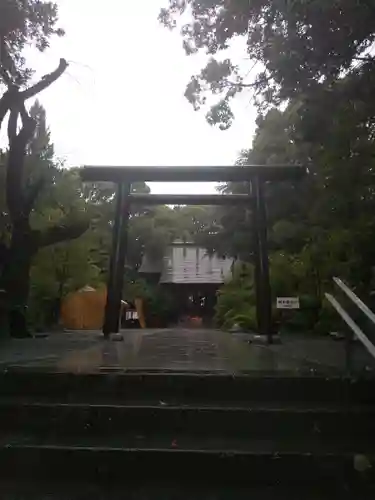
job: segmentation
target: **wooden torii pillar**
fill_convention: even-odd
[[[299,165],[247,165],[243,166],[182,167],[138,166],[86,166],[81,169],[81,177],[83,181],[92,182],[110,181],[117,184],[115,221],[111,254],[103,332],[105,337],[119,331],[119,324],[128,233],[128,222],[131,203],[150,205],[161,204],[207,205],[240,204],[251,209],[253,218],[255,281],[257,318],[258,332],[266,337],[268,342],[272,343],[273,336],[272,325],[272,300],[269,273],[269,264],[267,242],[267,228],[266,205],[264,197],[264,183],[272,181],[295,180],[305,176],[307,169]],[[169,195],[131,194],[131,185],[136,182],[249,182],[249,195]]]

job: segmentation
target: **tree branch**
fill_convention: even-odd
[[[20,98],[24,100],[24,101],[36,95],[47,88],[59,78],[64,72],[68,66],[68,64],[66,60],[62,58],[60,61],[59,65],[56,70],[42,77],[40,81],[31,87],[19,93]]]
[[[48,87],[61,76],[68,66],[67,60],[61,59],[57,69],[51,73],[43,76],[41,80],[30,88],[20,92],[17,87],[13,85],[11,81],[7,76],[5,69],[0,67],[0,74],[8,86],[8,90],[3,95],[0,99],[0,127],[8,111],[19,101],[24,101],[34,96]]]
[[[12,58],[9,55],[6,44],[4,36],[0,37],[0,75],[6,85],[10,88],[14,83],[11,77],[13,69],[14,72],[14,66]]]
[[[249,83],[248,84],[241,82],[233,82],[229,80],[224,80],[224,83],[229,86],[231,86],[243,88],[252,88],[256,86],[257,84],[257,82]]]
[[[260,80],[256,80],[252,83],[234,82],[227,79],[222,80],[229,86],[233,86],[241,88],[254,88],[261,84],[263,84],[268,83],[272,78],[271,74],[268,76]]]
[[[9,87],[12,85],[12,81],[9,76],[6,70],[3,66],[0,66],[0,76],[3,80],[5,84]],[[1,65],[1,61],[0,63]]]
[[[356,60],[366,62],[375,62],[375,58],[370,56],[369,57],[363,56],[355,56],[354,55],[353,60]]]
[[[12,110],[11,114],[12,124],[9,137],[10,145],[8,159],[6,178],[6,198],[11,218],[13,221],[20,216],[24,207],[22,183],[24,163],[26,152],[26,148],[29,141],[33,136],[36,124],[34,120],[28,115],[23,102],[20,108]],[[13,136],[14,130],[14,121],[17,126],[17,119],[19,112],[22,117],[22,127],[19,133]]]
[[[58,225],[39,233],[37,240],[38,247],[44,247],[59,243],[65,241],[67,241],[75,239],[82,235],[89,227],[89,223],[86,219],[72,224],[67,225],[62,222]]]
[[[3,121],[11,106],[12,102],[12,97],[13,93],[12,90],[7,90],[0,99],[0,130]]]
[[[23,125],[27,127],[30,121],[33,122],[33,120],[29,115],[25,107],[24,103],[23,102],[19,109],[19,111],[22,121]]]
[[[9,250],[6,244],[2,242],[0,244],[0,266],[4,266],[8,263],[7,262],[9,255]]]
[[[24,197],[24,204],[23,213],[27,216],[29,216],[31,211],[33,208],[38,197],[46,182],[46,181],[45,177],[41,176],[28,190]]]
[[[8,129],[7,131],[9,144],[10,148],[17,135],[17,125],[19,113],[19,111],[18,107],[13,107],[15,108],[11,109],[10,116],[8,122]]]
[[[37,185],[27,200],[24,200],[23,185],[23,172],[26,153],[26,148],[34,133],[36,125],[34,121],[28,114],[25,107],[25,100],[34,96],[49,86],[63,74],[68,65],[65,59],[60,59],[60,63],[57,69],[51,73],[46,75],[37,83],[28,89],[21,91],[13,84],[5,93],[0,100],[0,126],[9,109],[11,112],[8,127],[9,150],[6,180],[6,199],[12,221],[14,221],[22,215],[24,216],[24,209],[28,215],[42,186]],[[22,128],[17,135],[17,124],[19,114],[22,119]]]

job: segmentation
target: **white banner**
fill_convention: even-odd
[[[298,309],[300,308],[299,297],[277,297],[276,308],[279,309]]]

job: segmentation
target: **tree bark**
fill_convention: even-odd
[[[4,93],[0,99],[0,128],[7,113],[12,110],[15,106],[23,104],[26,100],[36,96],[39,93],[47,88],[61,76],[69,65],[65,59],[60,59],[59,66],[52,72],[43,76],[36,84],[22,91],[19,90],[18,86],[14,85],[10,80],[6,83],[8,86],[8,90]]]
[[[8,323],[9,332],[12,337],[21,338],[30,336],[27,326],[26,319],[26,311],[29,289],[29,277],[32,260],[37,250],[29,225],[28,219],[20,218],[13,222],[11,240],[9,250],[9,258],[6,266],[4,267],[2,279],[4,289],[6,292]]]
[[[89,224],[85,221],[69,226],[58,226],[44,232],[34,231],[29,226],[28,216],[24,216],[13,222],[11,241],[9,249],[9,258],[7,264],[3,269],[2,286],[6,292],[8,323],[8,327],[10,335],[15,338],[23,338],[31,336],[27,327],[26,314],[29,291],[30,278],[30,271],[33,259],[40,248],[61,242],[76,239],[86,231]]]

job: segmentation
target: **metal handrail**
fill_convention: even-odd
[[[325,296],[340,316],[345,322],[356,336],[366,348],[369,353],[375,358],[375,348],[374,344],[370,341],[366,335],[353,320],[340,304],[331,294],[325,292]],[[355,297],[361,302],[362,302],[356,295]],[[371,310],[372,316],[373,314]]]
[[[333,280],[335,283],[347,296],[367,317],[375,326],[375,315],[371,309],[344,283],[340,278],[334,276]]]

